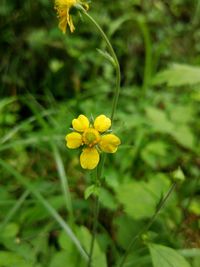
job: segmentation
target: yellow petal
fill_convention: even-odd
[[[61,20],[60,18],[59,25],[60,26],[58,26],[61,31],[65,34],[66,33],[67,21],[67,20],[64,16]]]
[[[121,143],[120,139],[115,135],[113,134],[108,134],[103,136],[102,135],[101,140],[99,144],[100,148],[103,152],[110,153],[114,153],[116,152],[118,147]]]
[[[90,169],[90,170],[95,168],[98,165],[99,161],[99,154],[96,148],[85,148],[81,154],[80,159],[81,167],[84,169]]]
[[[70,8],[77,3],[77,0],[55,0],[55,6],[68,7]]]
[[[81,146],[82,144],[82,138],[81,134],[74,132],[73,133],[67,134],[66,137],[67,144],[66,144],[68,148],[73,149],[75,149]]]
[[[67,33],[66,32],[67,25],[69,25],[70,30],[72,33],[75,29],[75,28],[73,24],[72,17],[70,15],[70,10],[77,2],[77,0],[55,0],[55,8],[57,11],[59,22],[59,30],[60,28],[63,33]]]
[[[68,22],[70,29],[71,32],[73,33],[75,29],[72,18],[72,17],[70,14]]]
[[[110,128],[111,124],[111,120],[107,117],[104,115],[100,115],[95,119],[94,123],[94,127],[97,131],[101,132],[105,132],[106,131]]]
[[[89,121],[87,117],[83,115],[79,115],[79,117],[78,118],[73,120],[72,123],[73,128],[77,131],[80,132],[84,132],[88,127],[89,129]]]

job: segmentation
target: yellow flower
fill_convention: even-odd
[[[66,146],[71,149],[75,149],[84,146],[82,152],[80,156],[80,163],[83,169],[94,169],[98,165],[100,158],[99,152],[114,153],[117,151],[118,147],[121,143],[120,139],[115,135],[107,132],[111,126],[111,120],[104,115],[99,115],[91,124],[87,117],[83,115],[79,115],[77,119],[72,120],[73,132],[66,135]]]
[[[63,33],[67,33],[66,32],[67,25],[69,25],[70,31],[73,32],[74,32],[75,28],[73,22],[72,17],[70,14],[70,9],[74,7],[74,6],[78,4],[82,6],[87,10],[89,7],[89,5],[83,1],[79,0],[55,0],[55,8],[57,12],[59,21],[59,28]]]

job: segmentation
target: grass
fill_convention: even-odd
[[[0,266],[41,267],[63,267],[63,263],[71,267],[86,267],[92,236],[92,211],[95,195],[85,199],[84,194],[87,188],[94,184],[94,174],[81,169],[79,162],[80,151],[67,150],[65,143],[65,136],[71,124],[72,119],[81,114],[96,116],[103,113],[109,117],[115,88],[115,73],[105,43],[84,16],[80,19],[74,10],[76,30],[74,34],[62,35],[57,28],[57,21],[51,4],[47,1],[19,3],[5,0],[0,8],[0,17],[2,32],[0,40],[0,48],[2,56],[0,71],[1,75],[0,104],[0,207],[0,227],[2,234],[0,238]],[[157,254],[166,253],[165,257],[170,258],[170,252],[167,248],[172,248],[177,267],[199,267],[199,178],[200,174],[199,155],[199,129],[200,99],[198,78],[200,74],[199,39],[198,1],[181,1],[174,0],[169,3],[145,1],[116,1],[115,5],[106,1],[96,1],[91,4],[90,13],[99,23],[108,35],[119,59],[122,74],[121,91],[113,123],[113,132],[120,136],[122,143],[116,155],[107,155],[99,196],[99,213],[93,250],[94,254],[93,263],[94,267],[113,267],[118,265],[129,244],[147,224],[172,183],[172,173],[180,167],[185,175],[185,183],[179,184],[164,208],[154,222],[130,252],[124,266],[149,267],[158,267],[159,261],[149,250],[152,244]],[[166,260],[164,267],[170,266]]]

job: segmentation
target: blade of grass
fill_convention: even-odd
[[[34,145],[38,143],[44,142],[57,141],[59,140],[64,136],[58,135],[45,136],[41,135],[42,136],[36,136],[30,137],[24,140],[25,139],[20,139],[15,141],[11,143],[3,144],[5,145],[0,146],[0,151],[3,151],[8,149],[13,148],[17,146],[28,146],[34,144]]]
[[[31,117],[26,120],[24,120],[24,121],[13,128],[8,132],[0,139],[0,143],[3,144],[13,137],[15,134],[21,130],[35,121],[36,121],[36,120],[35,116],[33,116]],[[49,115],[53,113],[53,111],[49,110],[50,111],[46,111],[41,114],[42,117],[44,117]]]
[[[53,152],[54,157],[57,167],[58,175],[60,179],[60,181],[63,193],[64,199],[66,203],[67,210],[69,211],[70,215],[69,217],[71,225],[73,224],[74,220],[72,203],[68,184],[68,180],[65,171],[63,162],[58,149],[54,141],[53,143],[51,139],[50,138],[49,143]],[[55,122],[53,118],[49,116],[48,118],[50,122],[50,124],[46,122],[44,118],[40,115],[45,111],[42,105],[38,103],[36,99],[31,95],[29,96],[31,100],[28,105],[32,111],[35,115],[41,127],[47,132],[51,132],[51,125],[56,125],[56,120]],[[40,109],[41,113],[37,111]]]
[[[57,147],[55,144],[51,143],[52,148],[55,160],[57,167],[58,173],[60,180],[64,197],[65,199],[67,210],[68,210],[70,215],[70,219],[71,225],[72,225],[74,221],[73,210],[71,198],[68,182],[68,181],[64,167],[64,165],[61,156]]]
[[[2,223],[0,225],[0,233],[12,219],[16,213],[20,208],[30,193],[29,190],[26,190],[16,202],[14,205],[10,210],[7,215],[4,219]]]
[[[88,260],[88,255],[87,253],[82,246],[80,242],[75,235],[69,226],[57,212],[48,202],[28,181],[27,177],[22,176],[22,175],[7,163],[1,159],[0,160],[0,164],[7,172],[11,174],[16,178],[19,183],[26,187],[35,197],[43,206],[49,213],[57,222],[66,233],[75,245],[78,250],[82,256],[87,262]]]

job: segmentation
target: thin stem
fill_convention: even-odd
[[[92,266],[92,257],[94,249],[94,246],[96,234],[98,221],[99,209],[99,197],[97,196],[96,195],[95,200],[94,213],[93,217],[94,219],[92,233],[92,238],[90,247],[89,256],[88,267]]]
[[[100,209],[99,196],[96,196],[95,198],[94,215],[92,234],[92,238],[91,243],[89,255],[88,267],[91,267],[92,265],[92,257],[94,249],[95,240],[97,228],[98,222],[99,211]],[[101,161],[101,163],[97,169],[96,178],[96,183],[95,181],[96,186],[98,186],[98,182],[100,181],[102,173],[104,167],[105,159],[105,154],[103,154]]]
[[[114,65],[116,73],[116,87],[115,91],[114,96],[111,113],[111,121],[113,121],[118,102],[120,90],[121,78],[121,74],[119,62],[115,52],[108,38],[105,33],[101,27],[87,12],[84,8],[79,5],[78,6],[78,7],[89,20],[93,23],[100,33],[102,37],[105,41],[108,47],[108,49],[114,61]]]
[[[92,16],[90,16],[87,12],[81,5],[77,5],[77,8],[82,11],[85,16],[89,19],[98,30],[103,39],[106,43],[111,57],[112,57],[115,70],[116,74],[116,86],[114,94],[113,102],[111,112],[111,120],[113,123],[115,112],[116,111],[119,98],[121,79],[121,74],[119,62],[115,52],[107,36],[101,27]],[[91,244],[90,248],[89,257],[88,267],[92,267],[92,258],[94,247],[98,221],[99,211],[99,198],[97,195],[95,201],[94,214],[94,218],[92,236]],[[102,174],[103,169],[105,160],[105,154],[103,154],[101,161],[101,163],[97,169],[97,173],[96,184],[100,181]]]
[[[129,244],[124,255],[123,256],[120,263],[119,263],[118,267],[123,267],[126,259],[131,250],[134,246],[139,238],[149,229],[154,222],[161,210],[163,208],[169,197],[175,188],[177,183],[175,182],[174,182],[166,194],[163,198],[158,205],[158,206],[154,214],[147,225],[134,237],[133,238]]]

